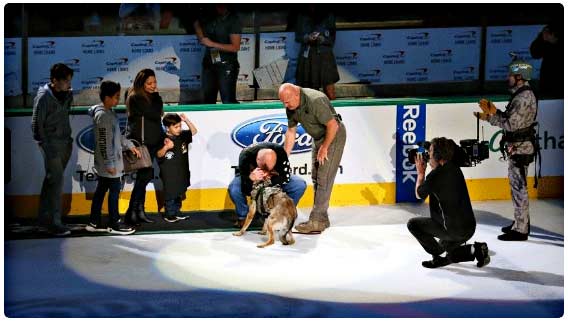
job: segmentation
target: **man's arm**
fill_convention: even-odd
[[[42,143],[45,139],[45,130],[44,125],[46,117],[47,111],[47,107],[46,100],[36,97],[34,100],[33,108],[32,123],[32,129],[33,137],[38,143]]]
[[[230,44],[226,44],[215,42],[208,38],[209,37],[204,37],[201,39],[201,43],[205,46],[218,49],[221,51],[228,52],[237,53],[240,49],[241,35],[239,34],[230,34],[230,39],[231,43]]]
[[[287,132],[286,130],[285,137],[284,148],[288,156],[289,155],[290,155],[295,143],[297,127],[288,127]]]
[[[424,186],[425,177],[426,163],[425,163],[421,154],[417,154],[415,162],[416,168],[418,173],[415,188],[415,195],[417,199],[425,199],[428,194],[429,190],[427,186],[425,184]]]

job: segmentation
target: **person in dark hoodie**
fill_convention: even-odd
[[[45,176],[41,190],[38,217],[38,224],[40,228],[46,228],[50,234],[57,236],[65,236],[70,234],[70,230],[62,223],[62,195],[64,171],[71,155],[72,145],[71,128],[69,118],[69,113],[73,98],[71,87],[71,83],[74,71],[63,63],[57,63],[50,68],[50,82],[39,88],[33,103],[32,130],[34,139],[38,144],[44,160]]]
[[[530,51],[532,58],[537,59],[542,59],[539,80],[539,89],[538,98],[563,98],[563,92],[564,88],[563,84],[564,74],[563,62],[564,58],[563,53],[563,27],[561,23],[552,23],[545,26],[531,44]]]
[[[163,102],[158,92],[156,76],[153,70],[149,69],[143,69],[137,73],[133,83],[133,87],[129,89],[127,96],[126,103],[128,119],[127,128],[127,138],[135,140],[142,144],[146,145],[153,162],[156,157],[156,153],[162,145],[162,132],[161,118],[163,114]],[[147,184],[153,179],[154,175],[153,167],[139,169],[136,174],[136,180],[132,192],[129,206],[125,215],[125,223],[129,225],[136,225],[141,222],[152,223],[153,221],[146,216],[144,206],[145,206],[146,188]]]
[[[453,263],[477,260],[477,267],[482,267],[490,263],[487,244],[475,242],[473,246],[465,243],[475,234],[476,222],[473,211],[465,180],[461,169],[452,162],[455,145],[453,141],[442,137],[433,139],[429,148],[429,162],[432,170],[425,179],[426,160],[419,153],[415,162],[418,175],[415,188],[416,198],[423,199],[429,196],[430,218],[422,217],[411,218],[407,224],[409,230],[427,252],[433,256],[432,260],[421,262],[425,268],[436,268]],[[441,256],[444,252],[448,253],[446,257]]]
[[[88,114],[93,118],[95,134],[95,149],[94,153],[95,167],[98,176],[98,180],[91,207],[90,221],[85,230],[91,232],[106,232],[124,235],[135,233],[135,229],[119,222],[118,200],[121,187],[121,178],[124,166],[122,158],[122,150],[128,149],[140,158],[140,153],[133,143],[124,137],[121,133],[118,117],[112,108],[117,105],[120,97],[120,84],[107,80],[100,84],[100,98],[102,103],[91,107]],[[107,190],[109,191],[108,203],[109,219],[108,228],[103,228],[101,213],[102,204]]]

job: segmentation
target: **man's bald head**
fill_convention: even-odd
[[[256,159],[258,167],[264,170],[269,171],[273,170],[276,164],[277,158],[276,152],[274,150],[270,149],[262,149],[258,151],[257,155],[257,159]]]
[[[278,94],[280,99],[283,103],[285,107],[290,110],[294,110],[298,108],[300,104],[300,87],[289,83],[285,83],[280,86]]]

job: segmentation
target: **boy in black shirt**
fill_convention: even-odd
[[[427,252],[433,256],[433,260],[421,262],[425,268],[435,268],[458,262],[478,260],[477,266],[482,267],[488,264],[490,260],[486,243],[475,242],[473,246],[465,243],[475,234],[476,222],[473,211],[465,180],[461,169],[452,162],[455,143],[445,138],[434,138],[431,142],[429,149],[431,171],[425,179],[426,162],[421,155],[417,155],[416,166],[418,174],[415,193],[417,198],[424,199],[429,196],[430,218],[421,217],[411,218],[407,225],[409,230]],[[444,252],[448,253],[446,257],[440,257]]]
[[[164,116],[162,122],[166,129],[163,147],[157,151],[158,162],[160,169],[160,176],[164,185],[165,205],[165,212],[164,219],[168,222],[174,222],[188,218],[181,215],[180,211],[182,201],[185,197],[186,190],[190,185],[190,174],[188,160],[188,146],[192,141],[192,136],[197,133],[197,129],[189,119],[183,114],[179,115],[170,113]],[[190,130],[182,130],[182,119]]]

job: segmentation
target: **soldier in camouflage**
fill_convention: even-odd
[[[509,64],[508,85],[512,95],[504,112],[497,110],[493,104],[485,99],[480,100],[479,105],[484,113],[474,113],[477,117],[503,129],[503,138],[501,144],[502,152],[508,161],[508,174],[514,208],[514,220],[511,225],[502,228],[503,233],[498,239],[508,241],[520,241],[527,240],[530,230],[529,204],[526,178],[529,164],[534,160],[535,155],[538,150],[534,128],[536,124],[537,108],[537,100],[528,82],[531,78],[532,66],[524,61],[516,60]]]

